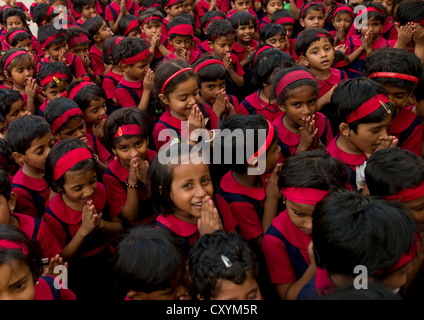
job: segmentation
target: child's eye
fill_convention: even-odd
[[[189,188],[193,185],[191,183],[187,183],[183,185],[183,188]]]

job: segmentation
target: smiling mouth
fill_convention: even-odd
[[[192,206],[196,207],[195,208],[200,210],[202,206],[202,202],[195,202],[197,203],[193,203]]]

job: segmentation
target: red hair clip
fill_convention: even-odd
[[[83,81],[90,82],[91,82],[91,78],[88,76],[83,76]]]
[[[61,94],[61,96],[66,98],[68,95],[66,91],[63,91]]]

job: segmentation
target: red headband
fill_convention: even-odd
[[[281,192],[287,200],[297,203],[307,204],[311,205],[315,205],[325,197],[329,192],[327,191],[317,189],[313,188],[297,188],[291,187],[293,188],[281,188]]]
[[[45,18],[38,24],[40,26],[49,18],[50,14],[54,11],[55,7],[51,6],[50,6],[47,11],[46,14]]]
[[[17,51],[11,54],[7,59],[4,65],[3,69],[5,70],[8,64],[16,57],[23,54],[27,54],[28,56],[28,52],[27,51],[23,51],[19,50],[21,51]]]
[[[269,45],[266,45],[264,46],[258,50],[257,51],[254,56],[253,63],[254,67],[255,66],[257,57],[259,54],[260,53],[268,49],[274,49],[274,47]]]
[[[291,17],[284,17],[282,18],[281,18],[275,21],[275,23],[280,24],[285,24],[289,23],[293,24],[295,23],[295,19]]]
[[[175,3],[179,1],[180,0],[171,0],[164,6],[166,7],[170,7],[175,4]]]
[[[352,17],[354,16],[354,12],[352,8],[348,6],[341,5],[339,6],[335,9],[335,10],[333,14],[333,18],[335,18],[336,14],[341,11],[348,11],[352,16]]]
[[[225,64],[220,60],[216,59],[210,59],[205,61],[204,61],[197,66],[196,67],[194,70],[195,74],[196,73],[203,68],[208,65],[215,64],[219,64],[226,68]]]
[[[133,29],[138,27],[138,28],[140,27],[138,19],[135,19],[129,23],[124,33],[124,35],[126,35]]]
[[[204,28],[208,29],[207,28],[212,21],[215,20],[224,20],[224,18],[220,16],[217,16],[212,18],[205,24]]]
[[[13,32],[12,32],[7,39],[8,39],[8,43],[10,43],[14,36],[20,33],[24,33],[28,34],[28,32],[24,30],[17,30]]]
[[[357,17],[358,17],[365,13],[370,12],[376,12],[384,15],[386,13],[383,11],[381,11],[375,8],[371,7],[363,9],[362,10],[358,12]]]
[[[124,135],[140,135],[142,132],[141,126],[139,125],[130,124],[128,125],[124,125],[118,128],[118,129],[114,137],[114,139],[115,139]]]
[[[48,83],[55,81],[57,84],[62,79],[67,79],[67,78],[66,74],[58,72],[57,73],[51,74],[47,76],[40,81],[41,87],[43,87]]]
[[[65,112],[54,121],[52,125],[52,131],[55,132],[67,121],[72,117],[78,115],[82,115],[82,112],[80,108],[74,108]]]
[[[404,202],[413,200],[418,198],[424,195],[424,181],[422,181],[419,185],[414,187],[408,188],[397,193],[392,195],[386,196],[384,198],[391,201],[399,201]]]
[[[69,99],[73,99],[75,96],[80,90],[86,86],[90,85],[94,85],[92,84],[94,83],[87,81],[84,80],[77,85],[71,89],[67,96],[68,96]]]
[[[423,19],[419,21],[413,21],[413,22],[421,25],[424,26],[424,19]]]
[[[269,128],[268,134],[264,143],[247,161],[248,164],[251,164],[254,160],[258,158],[263,154],[264,154],[271,144],[274,137],[274,126],[271,122],[267,120],[268,126],[268,130]]]
[[[131,65],[144,60],[148,58],[151,54],[149,47],[138,54],[134,56],[124,59],[120,60],[120,64],[122,64]]]
[[[154,16],[147,18],[141,23],[141,27],[146,23],[149,21],[154,20],[162,20],[162,18],[158,16]]]
[[[370,78],[374,78],[379,77],[388,78],[392,78],[410,81],[415,83],[417,84],[419,83],[419,79],[416,77],[409,75],[400,73],[388,72],[374,72],[367,77]]]
[[[57,162],[54,168],[53,174],[54,180],[58,180],[60,178],[70,169],[78,163],[84,160],[89,159],[93,159],[92,153],[86,148],[76,148],[64,154]]]
[[[49,44],[56,39],[60,37],[64,37],[67,36],[63,33],[59,33],[57,34],[49,36],[43,43],[42,46],[43,49],[46,49]]]
[[[116,37],[115,40],[115,44],[114,42],[115,48],[119,42],[124,38],[121,37]],[[108,51],[109,55],[111,55],[111,46],[109,46]]]
[[[173,27],[168,31],[168,35],[174,34],[183,35],[194,36],[193,30],[193,26],[188,24],[181,24]]]
[[[390,102],[389,98],[384,94],[377,94],[379,95],[373,97],[365,102],[354,111],[347,116],[346,118],[346,122],[348,123],[352,123],[369,115],[381,107],[382,105],[386,110],[389,115],[391,111],[385,104]]]
[[[24,255],[28,255],[29,251],[27,247],[24,242],[20,243],[17,243],[9,240],[3,239],[1,239],[0,242],[0,251],[4,251],[1,249],[18,249],[22,251]]]
[[[83,33],[82,33],[77,36],[72,38],[67,42],[69,50],[70,49],[71,49],[77,45],[78,45],[85,42],[90,42],[88,38],[88,36]]]
[[[290,84],[298,80],[308,79],[315,80],[314,76],[309,72],[304,70],[297,70],[289,73],[282,77],[278,84],[276,88],[276,92],[277,98],[285,88]]]
[[[326,11],[326,9],[323,5],[322,3],[318,2],[309,2],[309,3],[305,5],[305,6],[302,10],[300,14],[300,18],[304,19],[301,17],[303,17],[303,13],[306,8],[313,4],[317,4],[321,6],[322,7],[324,12]]]
[[[185,68],[181,69],[173,74],[166,80],[162,86],[161,90],[161,94],[163,94],[164,90],[170,81],[178,75],[186,71],[195,71],[192,68],[188,67],[189,68]]]

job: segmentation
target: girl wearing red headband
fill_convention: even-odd
[[[314,276],[316,268],[313,256],[310,251],[312,228],[312,215],[316,204],[333,191],[346,188],[349,181],[347,166],[339,160],[332,157],[322,150],[311,150],[296,155],[286,160],[284,165],[278,175],[278,185],[285,203],[285,210],[276,215],[263,237],[262,248],[266,259],[271,281],[274,285],[280,300],[295,300],[301,288]]]
[[[107,24],[113,33],[117,32],[119,22],[122,17],[129,14],[136,15],[134,16],[138,17],[138,12],[140,8],[138,3],[131,0],[116,0],[109,3],[105,9],[105,20]]]
[[[163,11],[164,10],[166,15],[162,22],[162,34],[167,35],[168,29],[168,24],[177,16],[182,13],[183,13],[183,5],[185,0],[166,0],[162,2]]]
[[[50,152],[46,160],[45,179],[51,188],[57,193],[50,201],[44,216],[46,222],[63,248],[62,256],[65,261],[69,261],[69,276],[68,287],[75,292],[79,300],[93,299],[89,288],[97,287],[96,299],[110,299],[117,296],[111,280],[111,268],[108,258],[110,252],[111,237],[118,235],[123,231],[122,223],[119,217],[120,209],[107,200],[111,197],[103,183],[98,182],[97,165],[93,153],[83,142],[75,138],[60,141]],[[90,265],[96,268],[96,273],[88,272],[86,267]]]
[[[300,10],[299,22],[304,29],[317,28],[323,28],[325,23],[325,18],[326,8],[321,2],[313,1],[304,4]]]
[[[153,221],[156,217],[155,213],[146,194],[146,176],[149,166],[156,155],[156,151],[149,149],[149,138],[153,130],[154,124],[151,118],[148,114],[137,108],[122,108],[112,113],[106,121],[104,129],[105,134],[104,141],[110,151],[115,155],[115,159],[110,162],[103,176],[103,181],[112,195],[111,201],[116,202],[121,209],[123,217],[132,224],[146,224]]]
[[[263,12],[263,16],[264,17],[260,18],[260,23],[258,27],[258,31],[260,31],[264,25],[271,23],[273,13],[279,10],[283,9],[284,1],[280,0],[265,0],[267,1],[263,1],[263,5],[262,8]]]
[[[64,288],[60,285],[56,279],[43,269],[42,254],[37,246],[28,238],[26,234],[11,224],[0,224],[0,266],[2,270],[0,277],[1,288],[0,289],[0,297],[5,300],[76,300],[76,296],[70,289]],[[60,259],[55,261],[66,267]]]
[[[335,47],[346,43],[347,35],[353,23],[354,15],[353,8],[349,5],[338,5],[333,9],[332,18],[332,24],[335,30],[331,30],[330,33],[334,38],[334,45]]]
[[[333,137],[330,123],[327,117],[318,111],[318,88],[316,80],[312,73],[302,66],[296,66],[279,71],[275,76],[273,80],[273,89],[276,93],[278,106],[284,113],[272,122],[278,130],[278,142],[281,148],[281,152],[279,162],[284,162],[284,160],[295,154],[305,151],[317,148],[325,148],[330,142]]]

